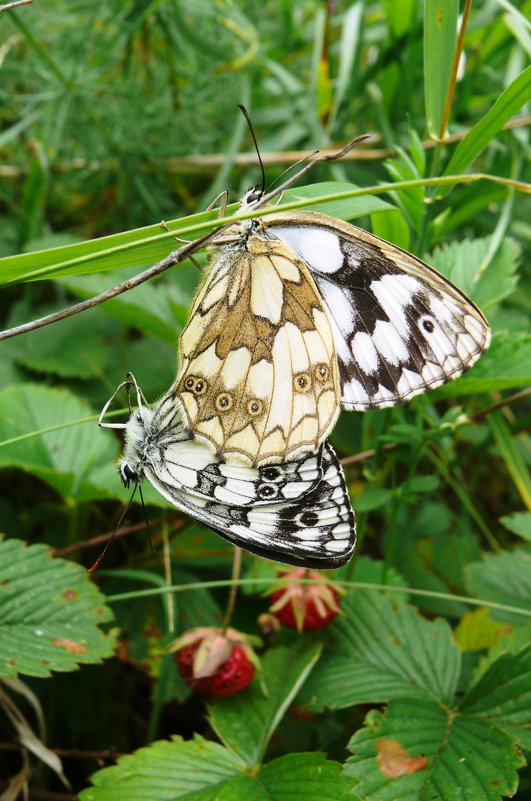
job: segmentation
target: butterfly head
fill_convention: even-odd
[[[133,412],[125,428],[125,444],[123,456],[118,465],[119,474],[123,483],[127,488],[131,483],[136,484],[140,482],[144,476],[143,466],[145,458],[145,452],[149,442],[149,438],[152,431],[153,410],[147,406],[143,405]]]
[[[264,196],[264,190],[258,187],[252,187],[244,193],[240,201],[240,210],[249,210],[253,208],[257,203],[261,201]]]

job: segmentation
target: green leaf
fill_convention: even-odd
[[[99,428],[95,420],[69,427],[67,421],[78,421],[94,415],[90,407],[69,392],[28,383],[11,386],[0,392],[0,468],[17,467],[33,474],[50,485],[67,500],[85,501],[94,498],[114,496],[91,482],[95,470],[104,467],[106,471],[117,453],[117,441]],[[43,434],[16,442],[9,442],[12,438],[48,428],[58,428]]]
[[[171,277],[171,281],[156,285],[152,282],[144,283],[134,289],[108,301],[100,307],[105,313],[138,330],[174,345],[187,319],[188,307],[192,298],[192,292],[183,291],[182,287],[185,265],[177,265]],[[131,275],[123,276],[95,275],[91,276],[60,278],[60,283],[77,296],[83,299],[89,298],[115,286],[121,280],[126,280]],[[83,319],[82,314],[73,321]],[[200,272],[194,267],[198,278]]]
[[[489,392],[496,390],[511,389],[529,385],[531,381],[531,334],[502,332],[493,336],[491,344],[489,348],[472,368],[459,378],[434,391],[433,398],[442,397],[451,397]]]
[[[531,507],[531,476],[527,465],[515,439],[512,434],[506,420],[501,411],[495,411],[489,415],[488,420],[489,425],[507,469],[513,480],[515,485],[519,492],[523,502],[529,510]]]
[[[376,214],[371,217],[371,225],[373,234],[387,241],[392,243],[405,250],[408,250],[410,243],[410,230],[402,212],[398,209],[392,209],[387,212]]]
[[[83,315],[58,321],[47,328],[45,335],[39,330],[30,332],[4,343],[2,348],[3,358],[10,358],[16,363],[36,372],[56,375],[66,378],[77,378],[86,380],[104,375],[110,349],[106,348],[105,334],[109,338],[109,321],[99,313],[87,316]],[[17,315],[10,318],[9,327],[25,322],[17,311]],[[39,308],[39,317],[53,310]]]
[[[166,223],[168,231],[162,229],[160,224],[148,226],[105,237],[37,252],[8,257],[0,260],[0,285],[8,285],[20,282],[89,274],[129,267],[141,268],[163,259],[180,246],[173,237],[192,238],[206,234],[218,225],[218,211],[212,210]],[[373,196],[341,199],[308,204],[311,209],[349,220],[361,216],[392,208],[389,203]],[[326,182],[301,188],[286,190],[283,203],[296,200],[314,200],[322,196],[355,189],[356,185],[349,183]],[[235,213],[238,208],[236,203],[226,208],[226,215]],[[282,203],[275,210],[282,210]]]
[[[99,771],[92,776],[93,787],[83,790],[79,795],[80,801],[164,801],[184,798],[189,801],[247,801],[290,801],[301,796],[307,801],[358,801],[352,794],[354,781],[342,773],[340,764],[326,759],[323,753],[299,753],[286,755],[263,766],[256,775],[249,775],[245,766],[234,753],[218,744],[206,741],[197,734],[194,739],[186,742],[181,737],[172,737],[171,742],[159,741],[119,759],[116,765]]]
[[[371,511],[383,507],[390,501],[394,494],[392,490],[381,488],[369,487],[359,495],[353,498],[353,502],[356,512],[362,513]]]
[[[219,738],[251,767],[259,764],[271,736],[318,659],[323,644],[305,640],[300,640],[289,648],[278,648],[268,651],[263,660],[263,671],[267,689],[266,698],[256,682],[244,692],[227,699],[223,703],[209,704],[209,722]]]
[[[414,19],[416,6],[416,0],[401,0],[400,5],[394,0],[382,0],[382,5],[385,11],[385,20],[395,38],[401,38],[411,27]]]
[[[365,726],[352,737],[348,749],[354,754],[346,763],[345,772],[359,781],[356,789],[363,801],[416,801],[420,798],[428,798],[432,801],[495,801],[514,792],[518,782],[516,770],[523,765],[524,760],[512,737],[487,721],[475,716],[461,716],[430,699],[394,700],[385,712],[371,711],[366,718]]]
[[[112,613],[105,604],[103,596],[89,578],[85,569],[81,566],[62,559],[53,559],[45,545],[27,545],[19,540],[7,540],[0,543],[0,676],[14,677],[18,674],[45,677],[51,675],[51,671],[73,671],[82,663],[100,663],[102,659],[112,655],[116,632],[105,633],[98,626],[112,619]]]
[[[502,653],[486,670],[475,685],[464,698],[460,706],[461,713],[480,716],[519,739],[526,750],[531,750],[531,717],[529,713],[531,706],[531,645],[516,653]]]
[[[440,619],[430,622],[423,619],[415,608],[401,599],[361,588],[343,600],[341,609],[346,615],[336,619],[328,631],[333,635],[333,645],[326,650],[307,682],[301,695],[306,701],[311,700],[318,710],[326,707],[338,709],[361,703],[381,703],[398,698],[435,698],[448,703],[453,700],[460,669],[460,654],[451,637],[451,631],[446,621]]]
[[[500,522],[510,531],[516,534],[526,540],[531,541],[531,512],[527,511],[522,512],[517,512],[500,518]]]
[[[367,195],[362,197],[342,198],[314,203],[309,206],[309,210],[322,213],[348,221],[356,218],[390,210],[394,206],[380,198],[372,195]],[[335,181],[323,182],[298,188],[289,189],[284,192],[283,201],[275,210],[282,211],[283,204],[304,200],[312,201],[326,195],[333,195],[354,190],[359,188],[355,183]]]
[[[430,136],[435,137],[444,136],[446,132],[440,130],[447,92],[449,84],[454,53],[456,47],[459,6],[458,0],[425,0],[424,7],[424,93],[427,125]]]
[[[479,562],[475,562],[465,567],[465,576],[466,584],[470,594],[486,600],[518,607],[528,611],[531,607],[531,554],[523,549],[515,549],[514,551],[487,555]],[[498,619],[518,624],[525,622],[525,618],[519,614],[498,610],[493,610],[492,615]]]
[[[479,155],[510,118],[531,99],[531,66],[523,71],[502,93],[488,112],[466,135],[456,148],[445,170],[445,175],[459,174],[465,171],[468,167]],[[443,193],[449,189],[441,187]]]
[[[517,281],[516,274],[521,250],[513,239],[505,238],[497,249],[494,256],[490,257],[492,236],[479,239],[448,243],[436,249],[433,254],[431,262],[434,267],[453,282],[483,310],[498,303],[514,291]]]

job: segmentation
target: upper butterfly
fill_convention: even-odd
[[[341,408],[364,410],[393,406],[455,378],[471,367],[488,346],[491,332],[483,314],[457,287],[415,256],[355,226],[318,212],[280,212],[235,224],[213,239],[206,276],[199,290],[180,341],[180,368],[173,391],[182,403],[186,425],[195,436],[223,456],[254,465],[290,460],[315,449],[329,433]],[[240,210],[247,213],[262,200],[263,192],[253,188],[241,199]]]

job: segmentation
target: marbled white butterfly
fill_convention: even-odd
[[[489,346],[490,328],[482,313],[458,288],[418,258],[357,227],[317,212],[279,212],[233,225],[212,241],[209,267],[180,340],[180,369],[173,389],[183,405],[185,423],[197,439],[223,455],[254,466],[297,458],[316,449],[331,430],[341,407],[358,411],[396,405],[463,374]],[[240,207],[245,213],[259,203],[264,193],[255,187],[244,195]]]
[[[253,553],[291,564],[322,569],[339,567],[350,559],[355,545],[355,524],[343,473],[332,447],[326,441],[315,452],[289,462],[255,468],[225,462],[208,447],[191,438],[183,426],[181,404],[171,389],[152,407],[148,406],[134,378],[130,374],[130,379],[119,386],[102,411],[99,424],[104,427],[125,429],[125,446],[119,469],[123,484],[138,483],[145,477],[163,497],[231,542]],[[104,415],[121,387],[136,388],[137,406],[127,423],[104,423]]]

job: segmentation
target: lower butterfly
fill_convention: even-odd
[[[127,486],[146,478],[160,494],[178,508],[201,522],[234,544],[255,554],[290,564],[324,569],[340,567],[349,560],[355,548],[355,524],[343,473],[334,451],[328,442],[324,442],[316,452],[288,462],[256,468],[227,463],[213,454],[210,448],[190,438],[183,424],[181,405],[172,388],[152,407],[148,406],[133,376],[129,374],[128,380],[119,386],[101,412],[99,426],[125,430],[125,448],[118,468],[123,482]],[[136,390],[137,407],[127,423],[104,423],[105,414],[119,391],[123,388]]]

